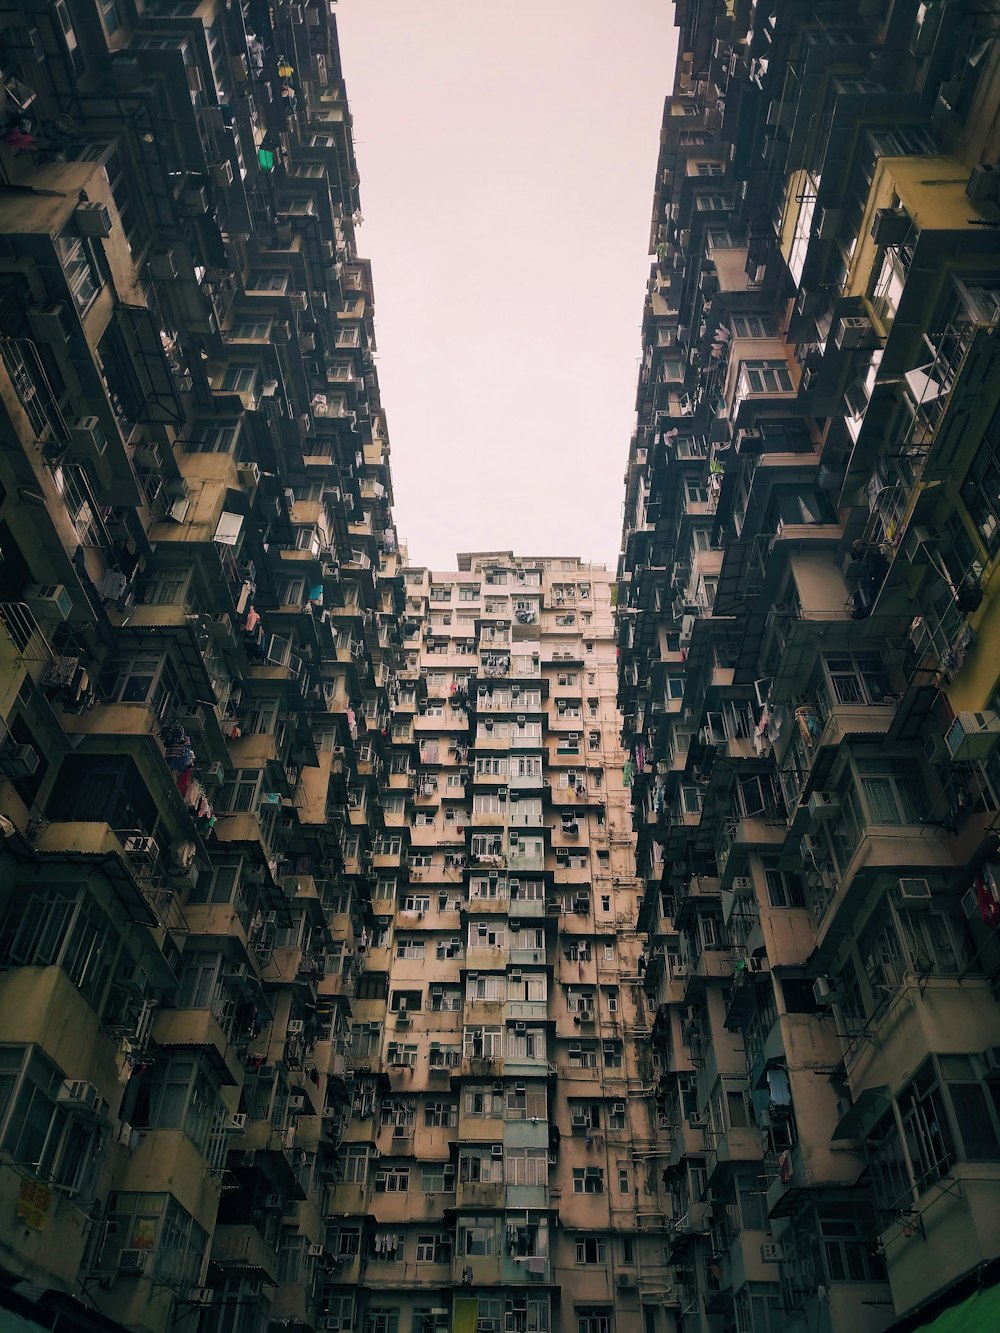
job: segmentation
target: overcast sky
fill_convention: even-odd
[[[358,233],[359,252],[373,261],[379,380],[391,444],[397,527],[413,563],[451,569],[458,550],[513,548],[523,553],[576,555],[614,566],[619,546],[624,471],[633,418],[651,207],[662,104],[673,74],[676,33],[668,0],[341,0],[337,10],[343,65],[356,138],[364,222]]]

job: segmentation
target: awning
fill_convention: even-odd
[[[916,1326],[913,1333],[981,1333],[985,1330],[1000,1328],[1000,1284],[990,1288],[978,1291],[956,1305],[944,1311],[928,1322]]]
[[[892,1100],[887,1086],[881,1085],[864,1090],[853,1105],[841,1118],[832,1135],[832,1140],[849,1139],[863,1139],[867,1133],[883,1113],[891,1107]]]

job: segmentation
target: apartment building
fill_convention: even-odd
[[[373,851],[372,923],[356,983],[348,1074],[352,1114],[343,1136],[339,1182],[330,1201],[327,1242],[340,1283],[326,1293],[331,1316],[372,1333],[609,1333],[613,1329],[665,1330],[663,1248],[665,1196],[651,1093],[657,1081],[636,925],[638,905],[616,689],[611,574],[575,559],[515,557],[510,551],[464,554],[453,572],[407,567],[404,638],[392,732],[384,829]]]
[[[403,604],[402,558],[392,521],[389,449],[375,372],[371,270],[357,252],[358,179],[334,22],[326,4],[104,3],[0,4],[0,92],[7,134],[0,147],[0,1053],[0,1322],[4,1327],[242,1333],[323,1327],[327,1194],[337,1176],[356,959],[369,922],[371,849],[381,832],[391,704]]]
[[[649,991],[654,1000],[653,1049],[664,1065],[655,1096],[670,1195],[668,1300],[678,1329],[769,1333],[800,1326],[832,1333],[937,1327],[937,1317],[987,1328],[997,1322],[1000,1239],[1000,1007],[995,996],[1000,960],[1000,600],[1000,367],[997,338],[1000,66],[995,7],[939,3],[680,3],[678,69],[664,109],[650,238],[651,255],[617,594],[619,693],[630,759]]]

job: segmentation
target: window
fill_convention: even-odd
[[[576,1263],[581,1264],[605,1264],[607,1260],[607,1248],[604,1239],[587,1237],[578,1237],[575,1243]]]
[[[376,1193],[404,1193],[408,1191],[409,1183],[409,1167],[393,1167],[391,1168],[382,1168],[375,1171],[374,1180],[374,1189]]]
[[[430,1234],[422,1235],[418,1234],[416,1248],[416,1263],[450,1263],[452,1252],[451,1236],[444,1234]]]
[[[774,327],[770,317],[764,314],[734,314],[731,318],[732,329],[735,337],[740,338],[769,338],[774,336]]]
[[[508,1185],[543,1186],[548,1183],[548,1151],[543,1148],[510,1148],[506,1155],[506,1177]]]
[[[623,1065],[623,1051],[622,1042],[615,1040],[603,1041],[603,1061],[606,1069],[621,1069]]]
[[[455,1188],[455,1170],[452,1165],[444,1163],[435,1163],[421,1168],[421,1192],[425,1194],[446,1193],[453,1192]]]
[[[497,1217],[485,1217],[462,1219],[457,1228],[457,1251],[460,1256],[485,1256],[499,1253],[499,1234]]]
[[[225,1136],[222,1127],[228,1116],[218,1094],[218,1085],[200,1056],[174,1054],[159,1061],[141,1077],[129,1081],[123,1116],[136,1129],[166,1128],[183,1130],[204,1158],[209,1156],[211,1137],[219,1140],[217,1147],[225,1154]]]
[[[365,1333],[399,1333],[399,1310],[394,1308],[372,1307],[367,1312],[363,1329]]]
[[[585,1068],[596,1069],[597,1065],[597,1047],[596,1042],[571,1042],[569,1048],[569,1067],[579,1069]]]
[[[228,331],[229,339],[235,341],[244,341],[265,342],[269,340],[271,328],[271,320],[266,319],[258,320],[240,320],[233,323]]]
[[[0,1148],[19,1166],[28,1168],[69,1196],[83,1194],[89,1190],[103,1161],[101,1122],[96,1116],[73,1115],[66,1103],[60,1100],[64,1079],[57,1067],[36,1048],[23,1046],[0,1047]]]
[[[107,991],[121,943],[120,933],[88,888],[57,884],[43,885],[32,884],[18,890],[9,904],[0,934],[0,963],[23,967],[59,967],[95,1010],[100,1010]]]
[[[391,1262],[403,1260],[405,1246],[405,1232],[379,1228],[372,1233],[368,1242],[368,1257],[375,1261]]]
[[[253,391],[258,377],[259,369],[256,364],[245,364],[231,363],[226,367],[221,380],[220,387],[223,391],[240,393]]]
[[[776,861],[762,859],[762,863],[770,907],[787,909],[794,908],[802,908],[806,906],[804,891],[799,876],[794,873],[778,869]]]
[[[787,364],[784,360],[747,360],[740,363],[740,378],[744,393],[787,393],[792,391],[794,386]]]
[[[745,243],[744,238],[732,227],[710,227],[706,230],[710,249],[720,248],[724,249],[733,248],[741,248]]]
[[[595,1167],[572,1168],[573,1192],[577,1194],[603,1194],[605,1189],[603,1168]]]
[[[434,1101],[426,1104],[424,1108],[424,1124],[428,1127],[453,1127],[457,1122],[457,1104],[446,1101]]]
[[[1000,409],[991,420],[978,449],[961,490],[969,514],[990,557],[995,557],[1000,551]]]
[[[696,194],[696,207],[698,211],[707,212],[733,212],[733,197],[723,194],[700,192]]]
[[[464,1035],[464,1053],[467,1058],[477,1058],[490,1059],[502,1057],[503,1052],[503,1030],[499,1028],[466,1027]]]
[[[207,1234],[171,1195],[151,1193],[113,1193],[109,1195],[106,1229],[97,1266],[104,1269],[118,1267],[121,1256],[127,1253],[152,1255],[152,1262],[148,1271],[160,1282],[173,1287],[191,1287],[200,1280],[207,1246]]]
[[[288,283],[288,275],[284,271],[256,269],[251,271],[247,278],[246,287],[247,292],[269,292],[281,294],[286,291]]]
[[[55,238],[55,245],[74,303],[81,315],[87,312],[104,284],[92,255],[89,242],[68,229]]]
[[[576,1323],[576,1333],[611,1333],[611,1310],[598,1306],[592,1308],[577,1310]]]

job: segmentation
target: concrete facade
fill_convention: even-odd
[[[649,245],[656,260],[649,280],[617,599],[620,702],[633,764],[637,868],[648,884],[641,922],[649,942],[647,984],[657,1003],[653,1040],[666,1068],[657,1099],[669,1128],[673,1307],[679,1329],[877,1331],[998,1256],[1000,1137],[996,1112],[998,815],[998,437],[996,114],[1000,57],[987,13],[952,5],[791,5],[677,5],[681,38],[673,92],[666,100]]]

